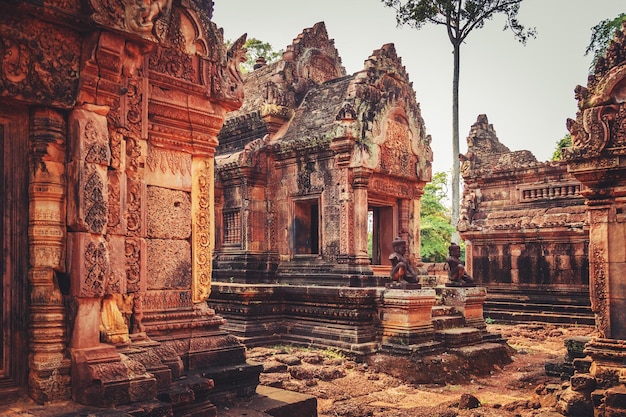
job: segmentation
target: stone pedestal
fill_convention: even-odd
[[[151,374],[147,372],[145,367],[138,362],[118,353],[115,347],[103,344],[96,347],[80,349],[71,349],[72,361],[72,394],[75,401],[100,407],[109,407],[151,400],[156,396],[157,388],[156,378]]]
[[[406,352],[418,352],[434,349],[437,344],[434,340],[434,328],[431,318],[432,307],[435,303],[435,289],[417,289],[413,290],[403,289],[387,289],[383,295],[383,305],[381,310],[382,322],[382,344],[384,350]]]
[[[486,288],[482,287],[438,287],[436,290],[441,297],[444,305],[453,307],[463,315],[466,327],[472,327],[481,330],[485,330],[486,326],[483,315],[483,306],[487,296]]]

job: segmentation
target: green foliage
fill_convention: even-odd
[[[282,57],[283,50],[274,51],[271,44],[262,41],[255,38],[248,38],[243,46],[247,49],[247,61],[241,64],[243,74],[244,73],[251,72],[256,61],[260,57],[265,58],[268,64],[276,61]]]
[[[562,153],[562,149],[567,147],[571,147],[572,145],[572,138],[571,134],[568,133],[561,139],[556,143],[556,148],[551,159],[553,161],[560,161],[563,157]]]
[[[591,35],[590,42],[585,51],[585,56],[592,54],[593,59],[589,70],[593,70],[596,64],[601,57],[605,56],[611,41],[614,37],[616,31],[620,29],[623,21],[626,21],[626,13],[622,13],[613,19],[607,19],[603,20],[593,27],[591,29]]]
[[[396,18],[398,25],[408,24],[410,26],[418,29],[429,23],[446,26],[448,30],[448,35],[453,45],[460,45],[472,30],[482,28],[487,20],[491,20],[496,14],[503,14],[508,18],[503,30],[510,29],[518,40],[524,44],[529,38],[534,38],[536,34],[535,28],[526,28],[516,19],[522,0],[382,0],[384,5],[396,9]]]
[[[489,317],[488,317],[486,318],[485,319],[485,323],[488,324],[495,324],[495,320]]]
[[[443,202],[447,195],[447,174],[444,172],[434,173],[432,181],[424,187],[424,193],[421,198],[420,233],[420,238],[421,242],[420,253],[422,260],[426,262],[443,262],[447,257],[452,234],[455,229],[451,224],[449,209],[445,207]]]

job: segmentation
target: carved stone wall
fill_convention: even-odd
[[[584,200],[581,194],[581,184],[566,171],[566,164],[557,162],[538,163],[528,151],[511,152],[500,143],[493,128],[483,114],[473,126],[468,137],[468,152],[463,158],[462,171],[465,185],[458,229],[471,246],[471,255],[467,267],[480,282],[491,285],[505,284],[537,286],[584,286],[588,284],[587,255],[588,228]]]
[[[589,75],[587,87],[577,86],[575,96],[578,101],[578,111],[575,120],[569,118],[567,125],[572,137],[572,146],[563,151],[569,173],[584,185],[583,193],[588,209],[589,235],[589,273],[591,306],[595,316],[597,335],[585,345],[584,353],[592,360],[586,373],[577,372],[568,388],[557,405],[564,415],[573,415],[583,408],[593,415],[618,415],[626,412],[626,407],[617,399],[623,390],[621,382],[626,371],[624,365],[626,330],[626,295],[624,291],[624,272],[626,268],[624,241],[626,233],[626,98],[626,26],[623,22],[621,30],[617,31],[604,57],[599,58],[593,72]],[[593,395],[586,391],[574,392],[574,378],[586,381],[587,386],[594,386]],[[573,402],[568,399],[579,398]]]
[[[259,368],[246,363],[242,344],[219,328],[225,321],[205,305],[211,288],[214,229],[214,149],[226,113],[241,106],[244,90],[238,66],[244,56],[244,35],[227,51],[221,32],[212,21],[212,0],[132,2],[114,0],[78,2],[2,2],[0,17],[0,129],[30,152],[28,195],[21,208],[28,219],[19,231],[2,228],[4,246],[5,233],[22,234],[30,255],[28,274],[19,275],[18,261],[12,276],[1,279],[30,283],[29,301],[13,306],[18,311],[29,311],[30,332],[23,339],[30,355],[28,364],[16,349],[2,341],[3,364],[15,359],[28,376],[30,395],[38,402],[73,399],[81,403],[106,407],[155,401],[157,391],[168,391],[173,383],[194,394],[187,398],[172,397],[145,407],[146,415],[215,415],[213,400],[251,394],[258,381]],[[19,109],[23,126],[14,132],[7,129],[11,106]],[[24,388],[25,381],[16,380],[10,392]],[[0,377],[0,398],[9,391]],[[3,297],[2,311],[11,306]],[[5,253],[18,254],[17,242],[14,249]],[[14,134],[19,131],[30,132],[30,136]],[[3,205],[3,224],[7,219]]]
[[[462,156],[462,173],[465,184],[458,229],[466,244],[467,271],[489,289],[486,311],[496,318],[514,319],[514,316],[500,317],[499,309],[515,310],[515,299],[524,294],[527,306],[516,311],[517,319],[541,320],[541,308],[532,305],[551,304],[553,309],[564,308],[568,304],[580,306],[581,315],[578,320],[585,322],[584,310],[589,303],[585,300],[589,282],[589,226],[582,191],[585,187],[568,172],[565,162],[538,162],[529,151],[511,151],[498,140],[495,130],[484,115],[480,115],[470,131],[468,138],[468,153]],[[552,311],[543,319],[566,321],[578,319],[565,312]]]
[[[626,108],[625,104],[626,66],[626,43],[624,39],[626,31],[624,27],[616,35],[606,54],[596,65],[594,73],[589,77],[587,87],[578,86],[575,91],[579,109],[576,120],[569,119],[567,124],[572,136],[572,147],[565,149],[564,156],[571,174],[584,184],[583,195],[589,208],[590,240],[589,248],[591,299],[598,329],[602,336],[611,339],[626,339],[626,328],[623,324],[626,301],[623,292],[623,271],[626,261],[621,241],[626,231],[624,212],[626,181],[625,157],[626,151]]]

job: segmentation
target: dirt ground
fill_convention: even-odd
[[[488,324],[488,332],[502,335],[508,342],[506,361],[499,353],[471,362],[452,354],[447,354],[420,358],[411,362],[378,354],[366,361],[357,361],[331,349],[324,350],[286,346],[254,348],[248,351],[248,359],[264,364],[264,372],[261,376],[261,384],[317,396],[319,417],[496,417],[555,417],[561,415],[555,412],[556,397],[563,382],[560,378],[546,376],[544,366],[547,361],[561,361],[566,353],[563,339],[574,336],[593,336],[593,329],[589,327],[567,327],[552,325],[510,325]]]

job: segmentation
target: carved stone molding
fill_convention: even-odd
[[[193,173],[192,204],[192,220],[193,224],[192,235],[192,295],[194,303],[204,302],[209,297],[211,288],[212,256],[214,241],[214,208],[213,201],[209,197],[213,195],[214,183],[214,159],[194,158],[192,165]]]

